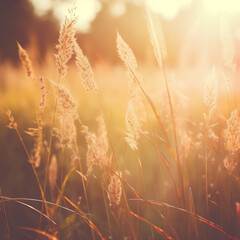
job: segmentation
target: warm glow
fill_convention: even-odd
[[[35,8],[35,12],[39,15],[44,15],[51,7],[55,16],[60,22],[61,24],[64,20],[64,18],[68,13],[68,9],[72,8],[74,2],[77,8],[77,12],[78,22],[77,27],[79,31],[86,31],[89,29],[91,21],[95,18],[96,13],[101,9],[100,4],[98,1],[94,0],[87,0],[87,4],[86,5],[86,0],[82,0],[74,1],[75,0],[59,3],[61,2],[54,3],[53,4],[51,0],[40,0],[42,1],[35,0],[31,0]]]
[[[146,0],[146,5],[153,11],[160,14],[165,18],[167,19],[171,19],[175,17],[181,9],[189,4],[192,0],[153,0]]]
[[[225,13],[232,14],[236,13],[240,11],[240,1],[238,0],[204,0],[204,4],[206,11],[208,11],[210,13]]]
[[[35,12],[39,15],[44,15],[49,9],[53,9],[54,14],[60,22],[63,22],[64,18],[66,15],[69,8],[71,8],[74,2],[76,3],[78,10],[78,30],[82,31],[86,31],[89,29],[91,21],[95,18],[96,14],[101,10],[101,4],[96,0],[80,0],[76,1],[72,0],[60,2],[54,2],[50,0],[31,0],[35,8]],[[188,6],[196,0],[144,0],[147,7],[152,11],[159,14],[168,20],[170,19],[174,19],[181,10]],[[240,0],[203,0],[199,2],[204,3],[204,8],[208,14],[225,13],[230,14],[234,14],[240,11]],[[111,12],[116,16],[124,14],[125,8],[124,1],[116,1],[111,7]]]

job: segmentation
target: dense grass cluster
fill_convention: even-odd
[[[126,69],[114,67],[110,70],[104,70],[103,66],[92,68],[87,58],[78,44],[75,35],[76,13],[74,7],[69,13],[61,29],[55,55],[55,67],[49,64],[51,78],[39,68],[35,70],[28,52],[18,43],[19,56],[25,71],[27,79],[19,73],[18,85],[7,84],[6,91],[2,91],[1,114],[1,167],[5,173],[1,172],[1,239],[94,239],[172,239],[176,240],[197,239],[228,239],[237,240],[240,236],[240,177],[239,166],[240,128],[238,100],[234,79],[236,70],[236,64],[227,34],[226,24],[222,29],[223,67],[212,66],[207,79],[202,81],[203,91],[198,92],[199,100],[194,94],[187,96],[188,88],[183,95],[180,85],[165,67],[166,49],[163,38],[159,40],[150,13],[146,14],[149,27],[149,34],[158,66],[146,71],[143,77],[140,73],[143,66],[139,67],[133,52],[119,32],[116,32],[116,50]],[[220,71],[228,79],[224,92],[220,90]],[[115,78],[111,86],[107,86],[108,82],[97,78],[102,74],[102,78]],[[5,77],[10,79],[6,69]],[[157,77],[152,76],[153,70]]]

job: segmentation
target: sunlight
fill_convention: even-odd
[[[77,1],[71,0],[63,2],[54,2],[50,0],[44,0],[40,1],[36,0],[31,0],[32,4],[34,5],[36,14],[41,16],[45,14],[49,9],[52,9],[54,14],[59,21],[63,22],[65,16],[68,10],[72,5],[75,1],[78,9],[78,15],[79,19],[77,27],[79,31],[85,31],[89,30],[91,21],[95,18],[96,14],[101,10],[101,4],[96,0],[88,0],[86,5],[86,0],[79,0]],[[195,0],[144,0],[147,7],[154,12],[159,14],[163,17],[168,20],[174,19],[177,15],[183,8],[188,7],[191,3],[198,2]],[[240,11],[240,5],[239,0],[204,0],[202,1],[205,11],[209,14],[216,14],[221,13],[234,14]],[[113,4],[111,10],[114,15],[121,15],[125,12],[125,8],[124,1],[119,1]]]
[[[204,0],[204,6],[207,12],[215,14],[216,13],[221,13],[234,14],[240,11],[240,4],[239,0],[220,0],[222,1],[216,0]]]
[[[90,24],[92,20],[94,20],[96,14],[101,8],[101,6],[99,2],[95,0],[88,0],[86,5],[86,0],[77,0],[79,1],[74,1],[64,2],[55,6],[54,11],[55,16],[61,21],[59,22],[63,22],[64,18],[68,12],[68,8],[69,10],[71,8],[73,3],[76,2],[77,10],[78,23],[77,24],[77,29],[81,31],[86,31],[90,28]]]
[[[161,14],[164,18],[168,19],[172,19],[175,18],[178,13],[181,9],[185,7],[190,3],[193,1],[191,0],[167,0],[169,1],[161,0],[144,0],[146,1],[146,5],[154,12]]]

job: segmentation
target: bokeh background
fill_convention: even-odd
[[[108,124],[111,141],[118,156],[120,167],[129,183],[135,186],[137,181],[133,178],[138,174],[136,156],[128,147],[124,140],[128,77],[117,53],[116,38],[118,31],[133,51],[138,61],[144,87],[151,96],[163,117],[165,118],[166,95],[163,95],[160,80],[162,75],[157,66],[148,29],[146,9],[151,12],[164,53],[164,60],[168,79],[173,89],[177,90],[175,103],[181,106],[177,115],[179,119],[190,119],[197,124],[203,120],[203,114],[206,108],[203,103],[203,91],[204,83],[214,65],[218,75],[219,93],[218,103],[223,113],[229,116],[229,102],[226,102],[226,90],[230,75],[237,97],[239,92],[240,34],[240,4],[238,0],[127,0],[10,0],[0,0],[0,105],[12,111],[27,147],[30,151],[33,145],[32,139],[24,132],[30,127],[34,126],[35,117],[39,94],[39,90],[26,76],[18,56],[17,41],[26,49],[32,61],[36,76],[42,76],[57,80],[57,71],[55,65],[54,55],[61,25],[68,10],[75,3],[77,7],[77,41],[91,64],[100,90],[101,106]],[[0,184],[3,196],[13,197],[41,198],[32,170],[16,133],[6,128],[8,120],[5,115],[0,114]],[[159,164],[154,150],[141,139],[140,143],[148,199],[168,200],[172,205],[177,205],[169,177]],[[79,115],[84,124],[88,125],[92,130],[96,130],[96,117],[100,114],[98,101],[84,92],[80,86],[76,68],[71,59],[68,74],[63,84],[69,88],[74,98],[79,101]],[[186,161],[186,171],[194,193],[196,212],[204,216],[204,206],[200,204],[204,199],[204,164],[197,152],[192,151]],[[14,238],[20,240],[29,237],[18,230],[17,226],[37,226],[39,217],[29,209],[14,202],[6,204],[10,227]],[[210,162],[209,170],[212,174],[209,181],[213,184],[210,190],[214,200],[225,204],[225,194],[229,191],[224,184],[226,172],[222,162],[225,155],[221,151],[215,161]],[[239,219],[234,215],[234,222],[224,210],[220,213],[215,205],[212,209],[211,220],[222,226],[230,233],[236,236],[239,234]],[[93,190],[89,192],[92,200],[91,205],[93,214],[97,223],[106,222],[106,217],[101,204],[103,200],[97,182],[89,183]],[[224,42],[233,49],[236,69],[233,75],[229,74],[230,70],[225,68],[222,56]],[[78,221],[67,226],[72,234],[73,239],[89,239],[89,228]],[[73,175],[65,194],[76,201],[82,194],[82,189],[79,185],[79,176]],[[6,228],[4,215],[0,211],[0,238],[5,239]],[[181,232],[181,222],[175,212],[168,212],[169,219],[174,219],[174,227]],[[45,140],[48,140],[47,132],[51,121],[50,109],[53,105],[53,99],[49,98],[49,114],[46,118]],[[86,142],[81,134],[78,138],[81,145],[81,156],[84,162],[86,151]],[[231,211],[234,211],[235,202],[240,201],[239,190],[232,193]],[[160,132],[158,124],[150,122],[146,124],[145,129]],[[212,229],[209,234],[209,239],[227,239]],[[143,225],[141,238],[146,240],[150,229]],[[194,142],[197,135],[196,128],[190,124],[185,126],[192,132]],[[44,180],[44,165],[38,169],[39,179]],[[232,188],[237,187],[238,178],[233,177]],[[58,154],[59,147],[53,142],[53,152]],[[64,223],[67,214],[62,213],[59,221]],[[157,222],[156,218],[146,211],[153,221]],[[223,186],[224,197],[218,193]],[[66,163],[66,173],[70,164]],[[227,27],[223,29],[223,20]],[[171,171],[176,172],[175,166]],[[163,193],[162,188],[168,189]],[[149,119],[153,118],[149,112]],[[158,182],[156,186],[151,183]],[[105,225],[100,229],[104,231]],[[33,206],[39,207],[39,203]]]

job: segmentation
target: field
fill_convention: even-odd
[[[211,37],[207,50],[199,44],[199,36],[195,35],[186,42],[177,63],[169,64],[167,54],[168,50],[163,31],[158,32],[159,26],[153,19],[152,14],[146,11],[145,16],[150,41],[149,58],[144,61],[138,61],[132,48],[117,29],[112,37],[116,44],[114,55],[118,56],[120,63],[114,65],[102,59],[90,64],[87,50],[83,52],[76,36],[76,11],[74,7],[69,12],[59,32],[59,38],[55,49],[50,49],[42,64],[37,63],[33,45],[25,49],[21,43],[17,43],[20,66],[16,67],[10,62],[1,63],[0,70],[0,239],[18,240],[27,239],[71,240],[88,239],[134,239],[215,240],[240,239],[240,167],[239,163],[240,135],[239,106],[239,58],[228,18],[222,18],[218,27],[219,33],[216,38],[218,46],[217,53],[210,50],[216,39]]]

